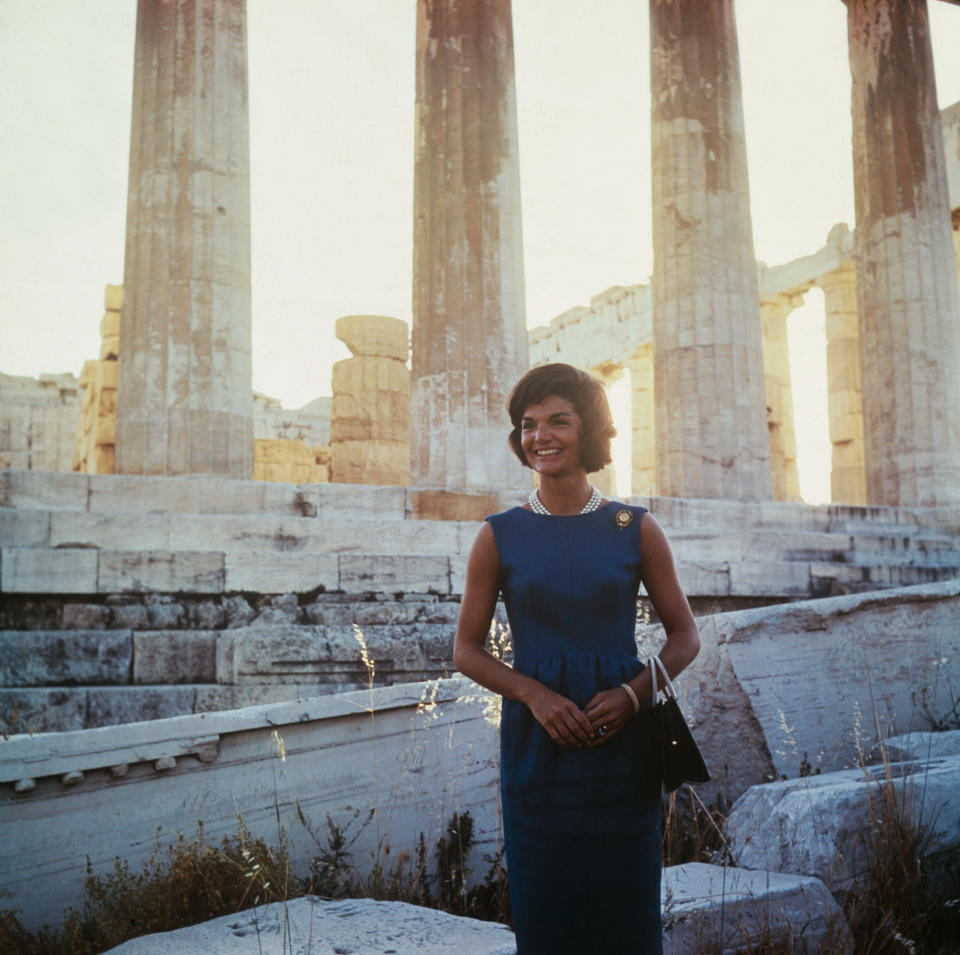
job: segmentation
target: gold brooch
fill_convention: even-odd
[[[631,525],[634,519],[633,513],[627,509],[621,509],[616,514],[614,519],[617,527],[623,529]]]

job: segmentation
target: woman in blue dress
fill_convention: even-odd
[[[526,504],[487,518],[472,547],[453,655],[458,671],[504,697],[501,727],[501,794],[510,892],[519,955],[660,953],[660,783],[648,730],[652,688],[649,672],[637,658],[635,634],[637,590],[642,582],[667,635],[659,657],[673,678],[698,654],[699,640],[693,615],[678,581],[670,548],[661,528],[644,508],[604,499],[586,477],[610,462],[610,438],[616,433],[601,384],[582,371],[560,363],[534,367],[516,385],[507,404],[513,428],[509,442],[522,463],[537,473],[540,485]],[[496,601],[502,592],[511,626],[515,663],[508,667],[485,648]]]

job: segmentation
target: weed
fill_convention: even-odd
[[[224,839],[220,848],[209,843],[201,830],[190,840],[181,834],[176,842],[165,849],[158,844],[142,871],[134,873],[127,862],[117,859],[111,872],[103,876],[88,873],[83,911],[67,910],[64,927],[58,932],[46,929],[33,936],[24,930],[13,912],[0,912],[0,951],[32,955],[91,955],[111,948],[130,938],[192,925],[260,904],[282,900],[291,881],[288,846],[282,844],[273,848],[260,839],[254,839],[240,819],[236,833]]]

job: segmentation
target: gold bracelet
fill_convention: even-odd
[[[639,701],[635,692],[629,683],[625,682],[619,685],[627,691],[633,706],[635,716],[640,710]]]

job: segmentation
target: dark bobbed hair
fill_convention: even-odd
[[[534,367],[522,376],[512,390],[508,400],[507,408],[513,428],[509,436],[511,448],[524,466],[530,467],[521,444],[521,422],[525,409],[555,395],[570,402],[581,419],[580,452],[581,462],[588,473],[599,471],[612,460],[610,444],[616,433],[608,401],[601,383],[584,371],[564,363],[551,363]]]

